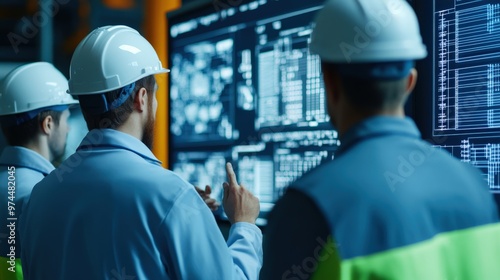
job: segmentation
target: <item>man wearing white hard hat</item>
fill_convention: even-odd
[[[192,185],[162,167],[150,150],[157,107],[155,74],[168,72],[162,66],[154,49],[137,31],[125,26],[105,26],[92,31],[78,46],[72,58],[70,69],[69,93],[78,97],[89,131],[76,152],[34,188],[32,195],[21,220],[22,258],[25,275],[33,279],[257,279],[262,262],[262,235],[255,223],[259,210],[259,200],[237,183],[231,165],[227,166],[229,181],[225,186],[224,208],[233,224],[226,244],[210,210]]]
[[[403,279],[407,280],[438,279],[500,279],[500,226],[496,206],[487,184],[478,170],[421,140],[419,132],[413,121],[404,115],[404,103],[416,83],[417,73],[413,66],[415,60],[424,58],[427,54],[420,35],[417,18],[409,4],[403,0],[328,0],[316,18],[310,48],[321,58],[329,115],[340,136],[341,144],[334,160],[316,168],[292,184],[270,215],[264,242],[264,263],[261,279]]]
[[[69,105],[79,103],[66,93],[68,86],[68,80],[52,65],[45,62],[37,62],[20,66],[9,73],[0,84],[0,124],[9,146],[5,147],[0,157],[0,257],[0,278],[5,280],[16,279],[23,279],[20,256],[21,252],[21,247],[18,229],[18,220],[24,206],[29,199],[33,186],[52,171],[55,167],[50,163],[64,155],[68,130]]]

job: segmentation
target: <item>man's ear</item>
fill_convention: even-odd
[[[414,89],[416,85],[418,74],[417,70],[414,68],[412,69],[411,69],[409,74],[408,77],[406,87],[406,94],[409,95]]]
[[[337,103],[339,98],[338,88],[338,84],[340,81],[339,77],[335,73],[333,67],[324,63],[322,63],[322,71],[324,84],[326,93],[328,97],[329,102]]]
[[[52,116],[50,115],[48,115],[42,120],[41,125],[41,129],[42,133],[47,134],[45,135],[50,135],[55,126],[54,120]]]
[[[146,110],[148,102],[147,98],[148,98],[147,90],[143,87],[139,89],[135,95],[134,100],[134,108],[140,112],[144,112],[142,111]]]

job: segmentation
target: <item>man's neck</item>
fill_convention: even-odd
[[[45,140],[37,139],[39,140],[34,140],[30,142],[23,146],[24,147],[33,151],[39,154],[50,162],[52,162],[52,157],[51,159],[50,151],[48,145]]]
[[[369,118],[379,116],[383,116],[399,118],[404,118],[405,116],[404,110],[403,106],[398,108],[389,110],[382,110],[374,112],[362,112],[355,110],[350,110],[350,112],[356,112],[354,113],[344,114],[343,118],[338,121],[336,127],[340,137],[341,137],[350,129],[357,124]]]

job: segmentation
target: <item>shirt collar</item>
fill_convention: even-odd
[[[22,167],[31,169],[41,173],[45,176],[49,174],[49,173],[56,168],[45,158],[36,152],[30,149],[18,146],[6,146],[3,151],[0,157],[0,165],[11,165],[17,167]]]
[[[383,116],[376,116],[364,120],[350,128],[341,139],[341,145],[337,153],[338,156],[347,150],[356,143],[364,139],[388,135],[399,135],[414,138],[421,138],[421,134],[412,119],[407,117],[402,118]]]
[[[158,160],[147,146],[138,139],[126,133],[121,132],[113,129],[93,129],[86,135],[77,149],[77,151],[87,150],[92,147],[107,147],[123,149],[128,150],[140,156],[151,163],[161,165],[161,161]]]

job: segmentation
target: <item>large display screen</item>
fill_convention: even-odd
[[[310,37],[313,27],[312,20],[324,1],[316,0],[289,0],[221,1],[204,1],[184,8],[168,15],[170,83],[169,87],[170,117],[169,125],[170,137],[170,168],[193,184],[200,186],[211,185],[215,198],[222,199],[222,183],[227,180],[224,167],[225,162],[232,162],[240,182],[260,198],[261,205],[261,215],[258,223],[264,224],[267,214],[290,183],[325,160],[331,160],[339,144],[338,135],[331,125],[327,111],[319,57],[309,52]]]
[[[419,64],[420,74],[416,94],[415,118],[420,127],[424,137],[436,146],[447,151],[463,161],[467,162],[480,169],[492,192],[500,192],[500,4],[495,0],[436,0],[432,1],[415,1],[416,8],[420,21],[422,34],[430,52],[428,58]]]

